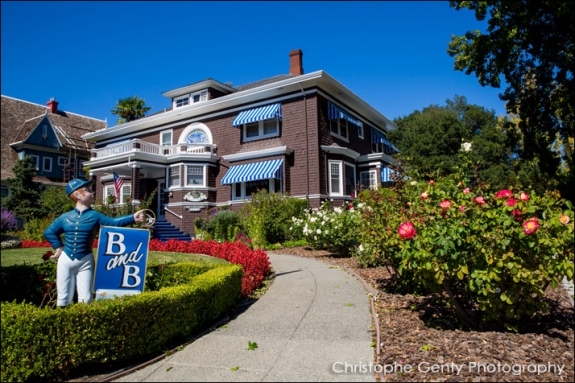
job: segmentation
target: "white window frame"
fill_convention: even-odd
[[[378,189],[377,178],[377,174],[376,170],[371,170],[367,171],[364,171],[360,172],[360,183],[367,191],[367,189],[372,190],[376,190]],[[363,182],[366,181],[368,182]]]
[[[47,138],[48,132],[48,128],[47,124],[43,124],[42,129],[42,137],[45,141]]]
[[[205,187],[206,183],[206,166],[204,165],[185,165],[185,177],[186,175],[185,182],[185,186],[188,187]],[[201,168],[202,177],[202,181],[201,184],[193,184],[189,183],[188,178],[188,169],[193,167],[196,168]]]
[[[173,106],[174,109],[184,107],[189,105],[190,103],[190,99],[189,95],[184,95],[186,96],[182,96],[175,98],[174,97]],[[180,103],[180,105],[177,104]]]
[[[108,204],[108,197],[110,196],[114,196],[115,198],[115,191],[113,183],[112,185],[105,186],[103,192],[103,204],[106,205]]]
[[[160,132],[160,140],[159,144],[162,146],[172,146],[173,144],[173,130],[168,130]],[[169,143],[165,143],[164,141],[164,137],[165,135],[169,135]]]
[[[190,104],[198,103],[207,101],[208,97],[208,92],[207,90],[204,90],[190,94]],[[195,97],[198,96],[198,100],[196,101],[195,102]]]
[[[362,126],[356,126],[356,127],[358,131],[358,136],[360,139],[364,139],[364,127]]]
[[[127,199],[131,198],[131,185],[127,185],[125,183],[122,187],[122,189],[120,195],[120,199],[119,203],[122,204],[123,204],[127,203]]]
[[[182,176],[181,173],[181,169],[180,165],[173,165],[175,166],[170,166],[169,171],[169,189],[182,187],[181,186],[181,180]],[[174,178],[172,170],[172,169],[177,168],[178,170],[178,181],[179,181],[177,185],[173,185],[173,178]]]
[[[48,172],[52,172],[53,158],[44,156],[43,158],[42,165],[42,171]],[[46,166],[47,164],[46,160],[47,162],[48,160],[49,166]]]
[[[258,140],[266,138],[275,137],[279,136],[280,127],[279,124],[279,120],[275,118],[264,120],[255,122],[248,124],[243,124],[243,142]],[[258,135],[251,137],[247,137],[247,129],[248,125],[253,125],[258,124]],[[271,121],[275,123],[275,131],[272,133],[264,134],[264,127],[266,120],[267,122]]]
[[[30,156],[33,160],[34,158],[35,164],[35,170],[38,171],[40,170],[40,156],[36,155],[29,154],[28,156]]]
[[[334,119],[330,120],[330,133],[331,135],[343,140],[347,142],[349,142],[349,134],[350,130],[349,127],[350,123],[346,119],[340,118],[338,119]],[[337,127],[337,132],[332,131],[332,124],[337,124],[336,129]],[[341,135],[342,129],[344,126],[347,134],[347,136]]]
[[[342,171],[343,165],[343,161],[328,160],[328,166],[329,194],[331,196],[343,196],[343,169]],[[332,179],[335,174],[339,177],[338,188],[339,186],[339,191],[334,191],[332,188]],[[338,167],[337,173],[332,172],[332,165],[337,165]]]
[[[251,200],[251,195],[246,197],[246,182],[241,182],[241,195],[237,196],[236,190],[238,183],[231,184],[232,188],[232,200]],[[279,191],[275,191],[275,182],[276,178],[268,178],[269,185],[268,189],[269,193],[277,192],[282,193],[283,184],[281,179],[279,179]]]

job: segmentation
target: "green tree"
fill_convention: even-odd
[[[73,209],[75,205],[74,201],[66,195],[65,187],[59,186],[55,186],[51,187],[48,187],[43,190],[41,194],[40,200],[40,204],[47,210],[49,214],[54,216],[58,216]]]
[[[14,178],[8,178],[9,192],[9,196],[3,199],[3,207],[8,210],[12,210],[17,217],[28,220],[46,215],[47,211],[40,203],[42,191],[40,185],[32,180],[36,174],[35,163],[31,157],[27,156],[22,159],[17,161],[13,168]]]
[[[145,113],[149,111],[152,108],[145,106],[145,100],[141,99],[136,96],[119,99],[115,107],[111,112],[113,114],[119,117],[117,124],[118,125],[123,123],[132,121],[145,116]]]
[[[446,100],[446,106],[431,105],[421,110],[393,121],[399,126],[398,130],[389,133],[389,138],[402,152],[402,158],[408,159],[410,170],[419,176],[428,179],[452,174],[456,166],[461,165],[458,155],[462,149],[462,142],[471,142],[470,157],[476,166],[474,182],[484,182],[496,187],[506,186],[514,178],[513,165],[514,152],[513,148],[517,146],[517,136],[513,134],[512,126],[506,119],[498,119],[493,111],[489,111],[482,107],[468,104],[465,97],[456,95],[453,100]]]
[[[573,150],[554,151],[553,144],[559,137],[568,144],[574,136],[575,86],[573,75],[575,60],[573,33],[575,29],[575,9],[571,1],[554,1],[548,0],[536,1],[521,0],[512,2],[500,1],[450,1],[450,6],[458,10],[465,8],[475,12],[476,20],[484,21],[489,13],[487,33],[483,34],[477,30],[468,32],[463,36],[453,36],[447,51],[454,59],[454,68],[469,74],[473,72],[482,86],[500,87],[503,79],[508,86],[500,96],[509,112],[520,117],[519,126],[523,134],[523,158],[536,161],[541,171],[550,177],[567,180],[573,185]],[[570,167],[566,178],[557,173],[562,159]]]

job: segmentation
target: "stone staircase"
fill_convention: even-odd
[[[182,240],[187,241],[191,241],[191,237],[189,235],[185,234],[180,231],[174,226],[168,222],[165,218],[158,218],[154,224],[154,228],[153,239],[159,239],[162,241],[166,241],[170,239]]]

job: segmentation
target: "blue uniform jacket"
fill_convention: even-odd
[[[81,212],[76,208],[73,210],[63,214],[56,219],[44,232],[44,236],[54,249],[64,246],[63,251],[72,259],[80,259],[87,255],[92,253],[93,235],[95,229],[99,229],[100,226],[125,226],[135,222],[134,215],[129,215],[116,218],[109,217],[90,208]],[[65,233],[65,246],[62,242],[60,235]]]

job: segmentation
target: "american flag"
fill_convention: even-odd
[[[114,171],[113,175],[114,177],[114,181],[115,197],[117,202],[121,201],[120,200],[121,193],[121,189],[123,185],[123,181],[121,177],[116,173]]]

